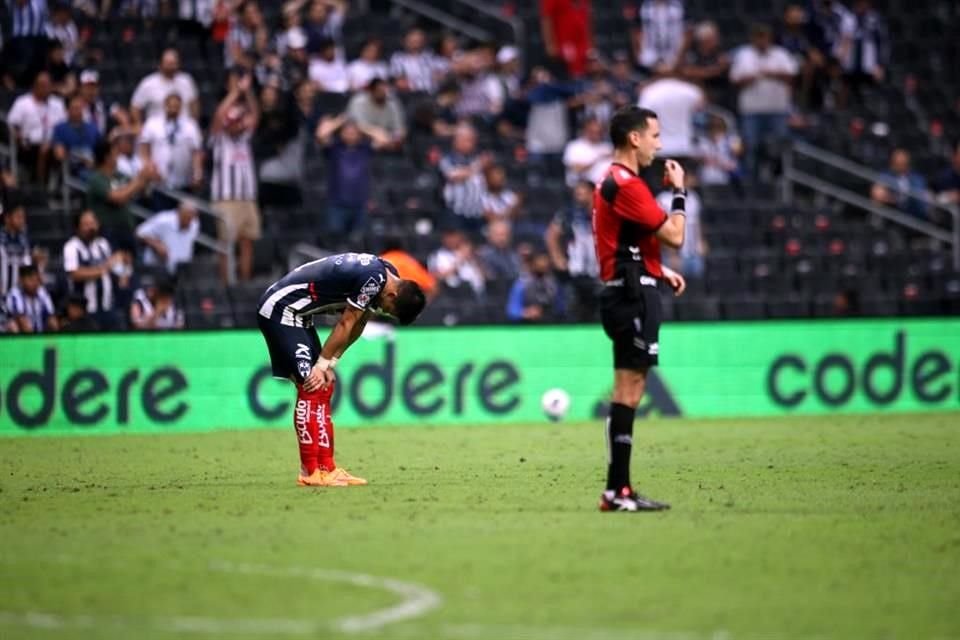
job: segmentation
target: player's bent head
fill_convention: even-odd
[[[396,295],[393,301],[391,313],[398,321],[402,325],[408,325],[412,324],[424,309],[426,302],[426,297],[420,286],[416,282],[409,280],[402,280],[397,284]]]
[[[609,127],[611,142],[617,148],[626,148],[637,145],[631,142],[631,134],[635,132],[645,132],[651,125],[651,120],[658,120],[657,114],[652,110],[635,106],[628,106],[618,110],[611,119]]]

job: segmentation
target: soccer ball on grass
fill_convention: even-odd
[[[553,388],[546,391],[541,398],[541,403],[542,409],[547,418],[552,421],[558,421],[564,418],[570,408],[571,400],[570,396],[565,390],[558,388]]]

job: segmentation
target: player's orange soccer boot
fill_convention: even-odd
[[[327,476],[338,481],[343,482],[348,486],[357,486],[368,485],[368,480],[354,476],[341,467],[337,467],[332,471],[328,472]],[[344,486],[338,484],[337,486]]]
[[[297,484],[301,486],[311,486],[328,487],[347,486],[348,484],[346,480],[339,477],[335,477],[333,472],[327,472],[317,468],[313,473],[305,476],[302,472],[298,475]]]

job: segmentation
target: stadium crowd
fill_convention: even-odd
[[[542,0],[541,23],[546,62],[526,68],[519,48],[411,28],[393,52],[372,32],[355,53],[345,48],[343,28],[350,6],[345,0],[287,0],[272,23],[256,0],[74,0],[6,0],[0,73],[3,90],[15,96],[5,118],[18,145],[19,181],[54,190],[64,167],[86,185],[84,207],[72,217],[75,233],[63,246],[59,273],[48,272],[49,253],[31,245],[26,232],[31,218],[9,166],[4,167],[0,237],[0,295],[4,310],[0,330],[11,332],[108,329],[171,329],[185,326],[174,292],[180,267],[192,260],[201,225],[199,205],[207,200],[218,214],[217,239],[236,248],[238,279],[254,278],[255,247],[263,232],[263,212],[279,207],[307,207],[322,248],[381,250],[435,297],[502,300],[502,321],[531,322],[593,318],[596,269],[590,215],[593,185],[604,175],[612,154],[605,126],[615,109],[634,102],[660,113],[664,155],[691,165],[687,210],[690,242],[667,260],[694,280],[704,274],[706,254],[699,189],[749,190],[772,179],[766,158],[777,141],[808,125],[810,114],[861,100],[865,86],[885,82],[890,46],[883,17],[865,0],[790,4],[778,19],[752,27],[748,42],[726,42],[708,15],[691,19],[680,0],[644,0],[633,5],[632,48],[606,52],[592,47],[589,0]],[[383,215],[373,165],[396,158],[409,160],[435,184],[441,213],[373,242],[367,232],[372,214]],[[103,54],[95,47],[97,26],[106,20],[127,21],[121,36],[133,48],[141,29],[160,29],[167,44],[152,71],[129,89],[130,101],[103,99],[100,82]],[[927,211],[907,194],[928,188],[945,200],[960,201],[960,151],[957,146],[950,165],[928,180],[912,172],[906,151],[895,151],[884,181],[873,186],[870,197],[923,218]],[[184,70],[179,49],[184,49],[221,68],[222,86],[209,87]],[[326,183],[322,203],[305,197],[304,167],[321,157]],[[532,214],[545,206],[537,176],[557,169],[569,192],[549,195],[550,215]],[[411,254],[407,240],[423,229],[440,232],[424,264]],[[138,223],[133,204],[154,212]]]

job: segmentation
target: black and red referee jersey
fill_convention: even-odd
[[[619,267],[624,264],[641,262],[647,275],[657,278],[662,277],[660,242],[654,234],[669,218],[654,198],[645,181],[625,165],[613,163],[603,181],[597,185],[594,196],[593,222],[597,256],[602,280],[606,282],[622,277]]]

